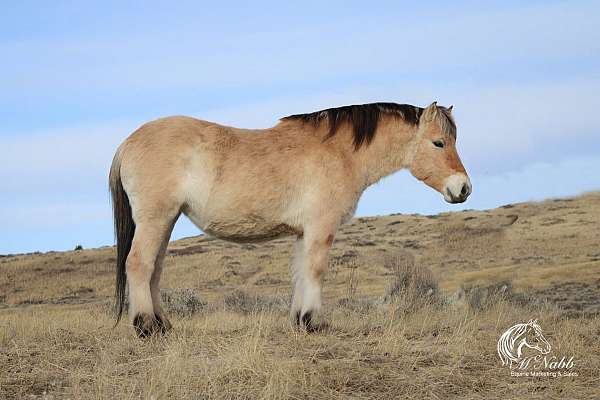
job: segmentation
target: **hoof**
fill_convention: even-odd
[[[147,338],[156,334],[164,334],[171,328],[171,324],[165,317],[164,321],[160,316],[156,315],[151,316],[147,314],[137,314],[134,319],[133,324],[135,330],[138,337],[143,338]]]
[[[172,328],[172,325],[166,316],[161,316],[157,314],[155,317],[158,322],[160,329],[161,334],[165,334],[169,332]]]
[[[308,333],[312,333],[316,332],[321,331],[323,327],[315,323],[312,316],[312,312],[309,311],[302,315],[297,311],[295,320],[296,324],[300,329],[304,329]]]

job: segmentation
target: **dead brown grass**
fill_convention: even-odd
[[[111,320],[95,306],[74,310],[32,308],[4,316],[0,337],[1,352],[0,391],[3,398],[23,398],[30,395],[85,399],[174,398],[256,399],[261,398],[505,398],[518,394],[530,398],[552,398],[560,396],[595,399],[600,393],[596,384],[599,378],[600,358],[591,356],[600,351],[597,340],[600,324],[598,318],[573,321],[562,318],[551,310],[523,310],[504,302],[499,302],[485,312],[475,312],[468,308],[425,306],[409,314],[395,312],[392,304],[366,314],[343,308],[331,308],[328,313],[329,327],[321,333],[309,335],[292,328],[285,309],[240,313],[222,309],[177,321],[177,330],[167,337],[140,342],[125,325],[111,330]],[[534,379],[511,378],[506,368],[501,367],[495,352],[496,341],[502,330],[518,321],[539,315],[557,353],[571,355],[582,362],[577,365],[578,378]]]

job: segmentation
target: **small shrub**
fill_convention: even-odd
[[[431,270],[423,266],[416,265],[414,256],[408,252],[402,252],[387,257],[384,261],[384,266],[392,271],[394,278],[383,299],[385,303],[395,302],[400,303],[406,311],[414,310],[426,304],[439,303],[439,287],[436,279]]]
[[[504,280],[487,286],[464,286],[448,299],[450,303],[463,303],[475,310],[484,310],[497,303],[504,300],[511,301],[514,296],[512,292],[512,282]]]
[[[359,314],[368,314],[372,312],[377,309],[380,304],[380,300],[367,297],[362,297],[360,298],[343,298],[338,301],[338,305],[348,310],[350,310]]]
[[[230,310],[237,311],[243,313],[250,313],[255,308],[256,302],[256,296],[250,296],[247,292],[240,290],[234,290],[233,292],[225,296],[224,301],[225,307]]]
[[[242,290],[237,289],[224,297],[224,307],[227,309],[245,314],[248,314],[256,311],[260,311],[276,309],[283,309],[287,310],[289,306],[289,301],[279,296],[270,296],[266,297],[250,294]]]
[[[80,244],[79,244],[75,246],[74,251],[79,251],[83,250],[83,246]]]
[[[161,298],[165,311],[182,316],[189,316],[194,314],[206,307],[206,303],[202,301],[194,290],[187,288],[180,288],[176,289],[161,289]]]

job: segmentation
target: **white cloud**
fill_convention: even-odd
[[[39,131],[7,135],[0,135],[0,147],[3,153],[0,163],[0,178],[4,183],[4,188],[10,196],[38,194],[51,192],[60,193],[76,193],[98,185],[99,180],[106,182],[112,157],[119,143],[137,127],[136,123],[121,121],[88,125],[82,125]]]
[[[88,202],[77,199],[58,203],[51,200],[41,199],[37,202],[26,204],[17,203],[11,204],[2,204],[2,208],[0,208],[0,220],[3,226],[26,228],[35,231],[36,227],[51,228],[57,228],[76,225],[78,226],[100,222],[107,221],[110,226],[111,216],[111,211],[107,195],[104,202],[96,200],[97,201]]]
[[[115,32],[101,38],[77,36],[61,40],[36,40],[0,43],[0,52],[13,63],[1,65],[0,85],[6,92],[48,94],[54,95],[58,92],[182,88],[286,82],[304,82],[368,74],[397,74],[409,76],[427,71],[443,74],[462,68],[490,69],[492,75],[500,67],[518,69],[519,65],[534,61],[552,63],[588,57],[600,51],[599,31],[600,17],[593,2],[581,2],[576,5],[571,2],[512,7],[459,14],[445,8],[432,12],[428,10],[407,15],[390,14],[367,18],[360,13],[333,21],[306,22],[302,26],[278,24],[275,28],[254,32],[212,32],[190,25],[175,26],[171,32],[157,32],[146,26],[143,31]]]

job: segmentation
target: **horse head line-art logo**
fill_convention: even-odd
[[[498,342],[497,347],[497,351],[503,365],[510,365],[514,362],[517,363],[521,361],[523,357],[523,348],[527,347],[538,351],[542,354],[547,354],[551,351],[551,346],[543,336],[541,328],[536,320],[530,320],[526,323],[516,324],[503,333]]]

